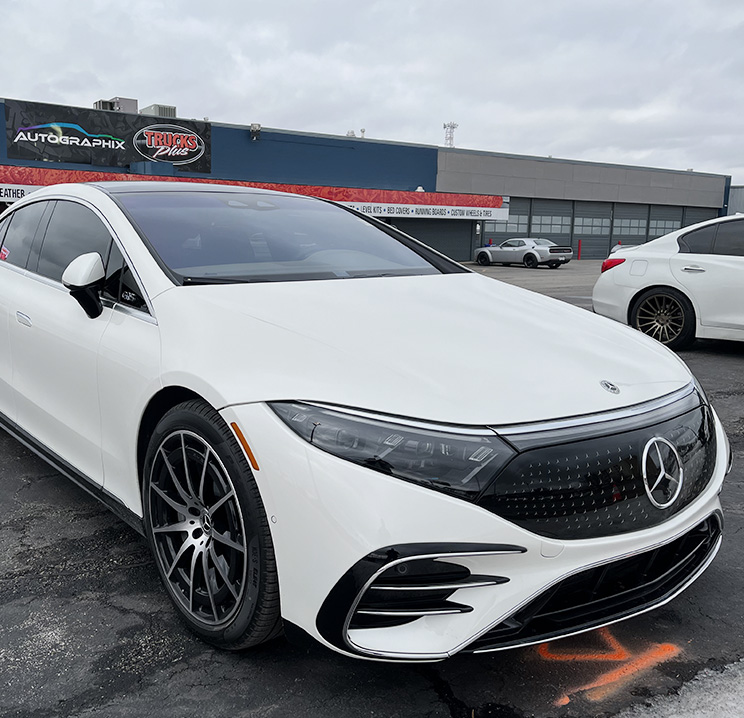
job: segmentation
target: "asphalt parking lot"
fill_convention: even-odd
[[[0,432],[0,715],[22,718],[61,716],[276,716],[298,718],[308,716],[419,716],[461,718],[587,717],[612,716],[682,690],[704,669],[720,670],[744,655],[744,581],[742,541],[744,534],[744,344],[707,341],[680,353],[704,385],[731,438],[736,463],[721,495],[726,515],[725,540],[717,561],[691,588],[664,608],[593,633],[535,647],[477,656],[459,656],[437,665],[398,665],[349,660],[323,649],[292,646],[282,638],[246,654],[217,652],[183,630],[161,589],[144,540],[13,439]],[[587,308],[600,262],[582,261],[554,270],[473,266],[476,271]]]

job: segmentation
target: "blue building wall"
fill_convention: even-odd
[[[331,186],[403,190],[414,190],[421,185],[428,191],[435,191],[437,169],[437,151],[435,147],[413,146],[362,139],[283,132],[262,129],[259,139],[251,140],[249,129],[240,127],[212,125],[212,175],[224,179]]]

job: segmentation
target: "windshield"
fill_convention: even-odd
[[[454,262],[451,269],[443,268],[441,260],[426,260],[426,248],[420,248],[410,240],[398,239],[357,215],[329,203],[299,196],[224,191],[120,192],[117,197],[159,258],[184,284],[352,278],[362,277],[433,274],[460,269]]]
[[[545,239],[534,239],[534,242],[536,246],[555,246],[555,243],[549,240]]]

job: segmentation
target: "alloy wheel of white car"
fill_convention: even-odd
[[[144,503],[147,536],[162,580],[172,601],[189,628],[208,641],[228,649],[246,648],[267,640],[280,632],[278,589],[275,562],[266,516],[247,462],[234,437],[215,411],[202,402],[192,401],[176,406],[161,419],[151,439],[145,464]]]
[[[633,304],[631,311],[631,325],[637,329],[675,350],[688,346],[695,339],[695,320],[694,311],[688,299],[679,292],[672,288],[653,288],[640,295]]]

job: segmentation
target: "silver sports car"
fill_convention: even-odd
[[[541,238],[517,238],[507,240],[498,245],[480,247],[476,251],[475,260],[479,265],[487,266],[493,263],[500,263],[506,266],[520,263],[529,268],[536,268],[539,264],[544,264],[553,269],[569,262],[573,257],[573,249],[568,246],[559,246],[550,240]]]

